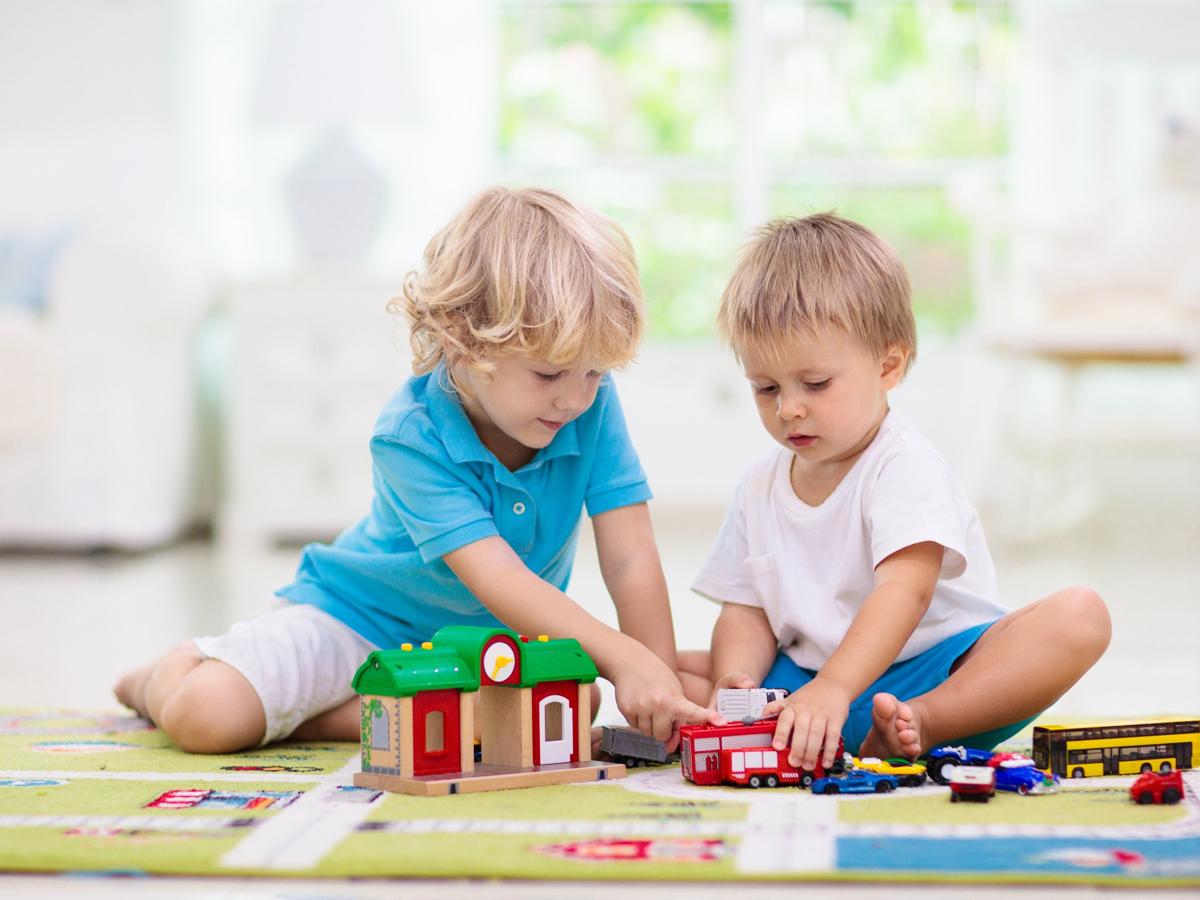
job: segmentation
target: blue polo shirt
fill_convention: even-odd
[[[592,407],[567,425],[521,469],[511,472],[481,443],[456,394],[449,389],[443,365],[426,375],[411,378],[389,401],[377,421],[371,441],[374,495],[369,514],[331,543],[305,546],[295,581],[277,592],[279,597],[319,607],[384,649],[426,640],[440,627],[451,624],[496,625],[499,621],[472,595],[442,559],[445,554],[484,538],[499,534],[535,574],[562,591],[569,585],[582,509],[592,515],[648,500],[652,495],[628,434],[618,396],[609,376],[604,377]]]

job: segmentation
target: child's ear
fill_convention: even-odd
[[[909,356],[909,351],[897,344],[889,344],[886,349],[881,364],[881,378],[885,389],[890,390],[898,385],[904,376]]]

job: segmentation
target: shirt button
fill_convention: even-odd
[[[515,502],[512,508],[513,512],[517,515],[521,515],[525,513],[526,507],[523,502]]]

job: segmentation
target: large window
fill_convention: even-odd
[[[971,318],[967,225],[950,198],[954,184],[965,177],[997,178],[1007,146],[1007,108],[1014,29],[1009,3],[989,0],[865,0],[858,2],[779,0],[653,3],[511,2],[501,6],[500,153],[509,182],[556,186],[614,216],[630,233],[639,255],[655,338],[707,335],[738,245],[766,218],[833,208],[876,229],[899,248],[912,276],[916,309],[923,328],[953,329]]]

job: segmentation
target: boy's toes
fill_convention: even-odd
[[[894,728],[894,721],[899,709],[900,705],[894,695],[881,692],[875,694],[872,699],[872,721],[873,729],[886,739],[886,733]]]

